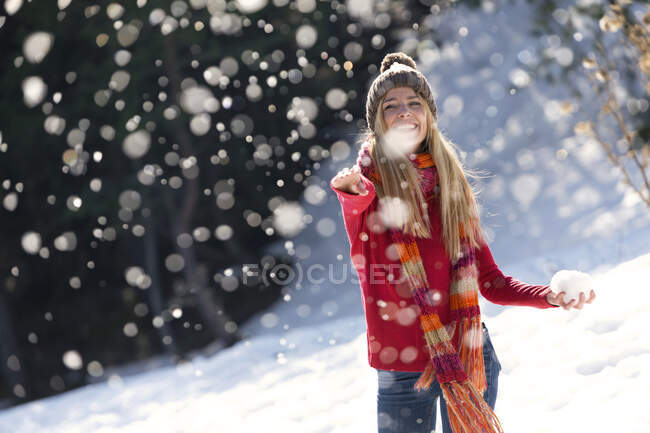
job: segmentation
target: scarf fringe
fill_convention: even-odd
[[[469,380],[462,383],[456,382],[452,382],[441,384],[441,386],[447,407],[450,424],[454,433],[504,433],[500,422],[492,410],[478,393]]]
[[[468,377],[477,391],[482,395],[487,388],[487,384],[482,346],[483,342],[482,340],[481,323],[480,317],[466,318],[454,322],[457,333],[456,336],[462,336],[458,344],[455,346],[459,348],[459,356],[465,372],[468,373]],[[428,363],[427,366],[416,382],[414,388],[419,391],[430,388],[435,378],[435,369],[432,363]],[[432,358],[436,356],[435,351],[430,350]]]
[[[482,395],[487,388],[487,384],[485,370],[482,347],[482,337],[480,317],[475,317],[469,318],[465,317],[459,321],[457,331],[461,337],[459,344],[459,355],[465,371],[476,390]]]

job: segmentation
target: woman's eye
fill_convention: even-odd
[[[421,105],[420,102],[415,101],[408,104],[411,106],[417,106]],[[384,110],[394,109],[395,107],[395,105],[389,105],[384,107]]]

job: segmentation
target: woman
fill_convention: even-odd
[[[444,433],[502,432],[499,421],[494,413],[500,364],[480,316],[478,292],[495,304],[548,308],[580,309],[596,297],[592,290],[588,301],[582,294],[578,301],[564,302],[563,295],[550,292],[550,287],[525,284],[501,273],[494,261],[481,230],[477,202],[457,155],[455,145],[444,137],[437,128],[437,110],[430,86],[411,58],[402,53],[391,53],[384,58],[379,76],[374,80],[367,96],[366,111],[368,130],[355,165],[340,171],[329,183],[340,201],[351,250],[351,259],[359,277],[366,320],[369,364],[378,371],[377,421],[380,433],[430,432],[435,426],[436,402],[439,397]]]

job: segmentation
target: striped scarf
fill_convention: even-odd
[[[469,244],[461,223],[459,230],[461,237],[461,252],[457,260],[451,260],[450,290],[450,323],[444,326],[432,306],[433,293],[430,288],[415,237],[398,229],[388,229],[391,239],[397,247],[404,275],[407,279],[413,299],[420,309],[419,319],[431,361],[413,387],[418,391],[429,389],[436,377],[440,385],[447,407],[449,420],[454,433],[503,433],[499,420],[482,396],[487,387],[482,350],[481,316],[478,301],[478,270],[475,249]],[[439,192],[437,169],[429,152],[416,153],[410,160],[417,169],[421,187],[426,198],[435,189]],[[376,171],[366,141],[360,149],[357,164],[365,176],[375,184],[382,180]]]

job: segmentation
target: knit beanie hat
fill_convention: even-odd
[[[416,69],[416,64],[414,60],[406,54],[401,52],[388,53],[384,58],[381,65],[380,74],[373,82],[368,93],[366,103],[366,119],[368,124],[368,128],[373,131],[379,103],[386,94],[392,89],[398,87],[410,87],[427,102],[435,120],[437,117],[437,111],[435,102],[431,88],[427,80],[423,74]]]

